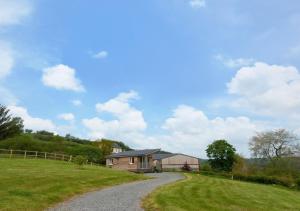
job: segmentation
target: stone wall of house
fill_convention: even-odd
[[[138,157],[134,157],[134,163],[130,163],[130,157],[124,157],[120,158],[116,158],[108,159],[106,160],[106,164],[107,166],[112,168],[125,170],[134,171],[139,171],[139,159]],[[151,155],[150,157],[149,155],[149,167],[148,169],[152,170],[153,162]]]
[[[120,158],[113,158],[112,161],[112,168],[127,170],[136,170],[138,166],[138,158],[136,157],[134,157],[134,163],[130,163],[130,158],[128,157],[124,157]]]

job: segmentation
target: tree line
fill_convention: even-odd
[[[24,150],[37,151],[58,153],[67,154],[75,156],[82,156],[89,161],[97,163],[105,164],[105,157],[112,153],[112,147],[114,143],[118,144],[123,150],[130,150],[130,148],[122,142],[113,140],[105,139],[101,139],[96,141],[92,141],[75,137],[69,134],[62,136],[45,130],[39,131],[34,131],[30,129],[24,129],[24,125],[22,119],[18,117],[13,117],[10,112],[9,109],[2,105],[0,105],[0,148],[7,149]]]
[[[259,132],[250,139],[249,144],[249,149],[251,152],[253,158],[247,159],[237,153],[235,148],[227,140],[217,140],[215,141],[207,147],[206,151],[208,159],[208,163],[203,165],[201,169],[205,172],[213,172],[218,174],[229,175],[238,179],[269,184],[279,184],[291,187],[296,186],[300,187],[300,145],[299,138],[291,132],[284,129],[278,129],[271,131]]]

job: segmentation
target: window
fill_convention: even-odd
[[[129,160],[129,162],[130,164],[134,164],[134,157],[130,157]]]

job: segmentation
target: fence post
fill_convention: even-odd
[[[69,163],[70,162],[72,161],[72,155],[70,155]]]
[[[13,150],[11,148],[10,153],[10,158],[12,158],[12,154]]]
[[[36,150],[35,158],[37,158],[38,152]]]
[[[27,153],[26,149],[24,152],[24,159],[26,159]]]
[[[47,159],[47,152],[45,152],[45,159]]]
[[[56,153],[54,153],[54,158],[56,161]]]

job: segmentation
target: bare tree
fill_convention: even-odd
[[[256,136],[253,136],[249,143],[249,147],[252,152],[253,156],[262,158],[266,158],[270,159],[277,158],[293,156],[298,156],[300,152],[300,146],[298,137],[292,133],[284,129],[277,129],[279,130],[257,133]]]

